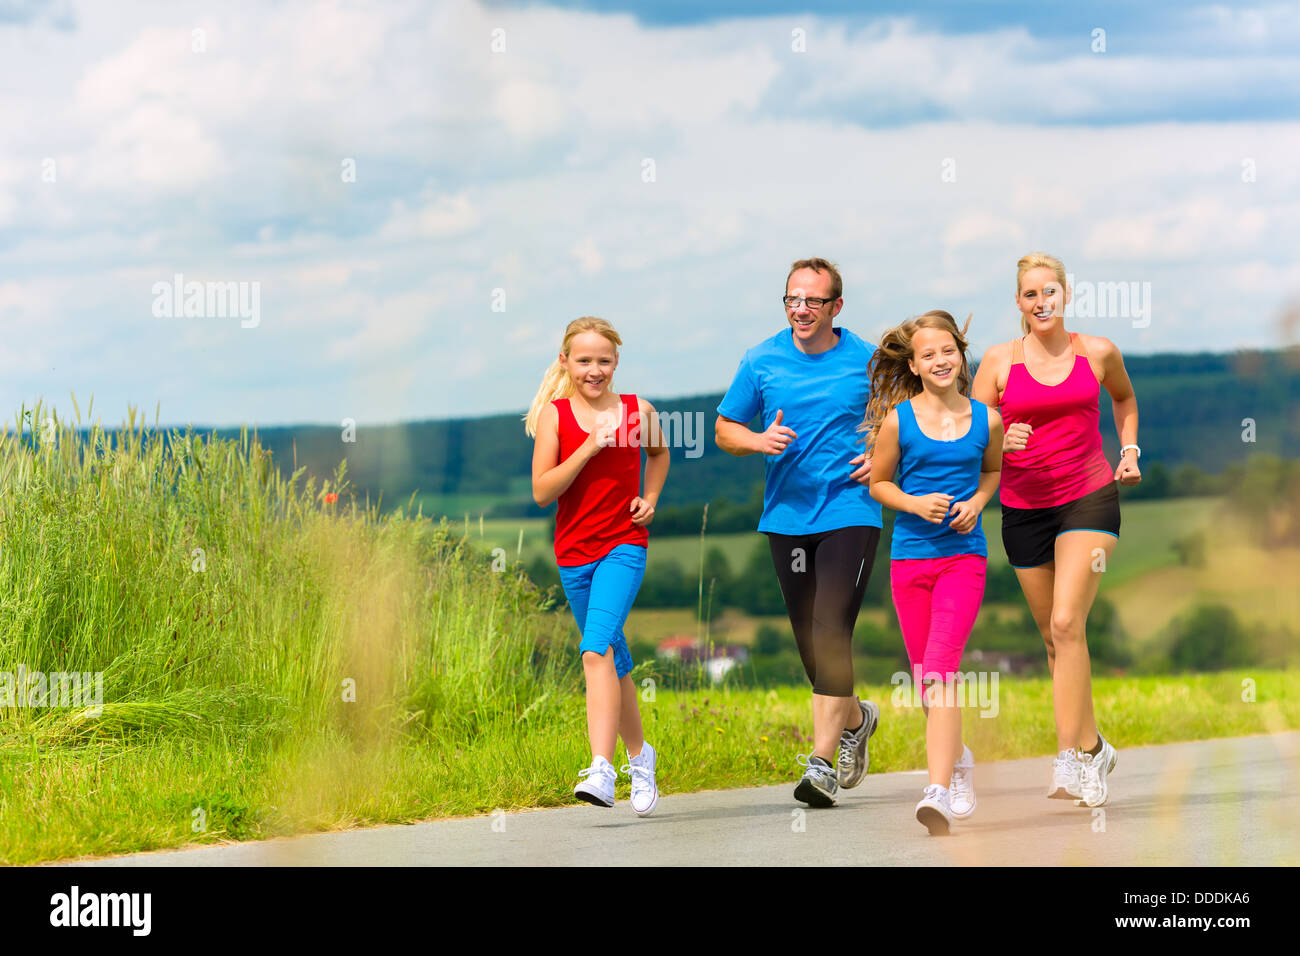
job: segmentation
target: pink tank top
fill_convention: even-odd
[[[1004,452],[999,495],[1003,504],[1016,508],[1046,508],[1072,501],[1095,491],[1113,480],[1113,473],[1103,453],[1099,424],[1099,384],[1086,356],[1078,354],[1076,334],[1071,333],[1071,344],[1076,359],[1068,377],[1058,385],[1048,386],[1035,380],[1024,365],[1022,340],[1013,345],[1012,362],[999,408],[1005,427],[1024,422],[1034,428],[1024,450]]]

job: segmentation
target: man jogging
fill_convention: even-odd
[[[879,707],[854,696],[851,639],[881,534],[881,507],[867,493],[871,463],[861,450],[858,430],[868,402],[868,364],[875,347],[832,322],[842,309],[842,279],[835,266],[823,258],[796,261],[788,274],[783,302],[789,327],[747,351],[719,408],[714,437],[719,448],[736,456],[762,452],[765,457],[764,507],[758,530],[766,535],[804,668],[813,688],[814,746],[812,756],[797,755],[805,770],[794,797],[813,806],[834,806],[837,789],[857,787],[869,767],[867,741],[878,725]],[[753,433],[746,425],[757,414],[764,430]]]

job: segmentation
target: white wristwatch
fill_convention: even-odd
[[[1137,450],[1137,456],[1140,460],[1141,454],[1141,450],[1139,446],[1135,444],[1124,445],[1121,449],[1121,457],[1126,450],[1130,448]]]

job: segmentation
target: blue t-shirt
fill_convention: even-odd
[[[954,495],[953,503],[969,500],[977,491],[989,435],[987,406],[971,398],[971,424],[965,435],[953,440],[934,439],[921,432],[910,399],[897,405],[900,455],[894,481],[903,492],[912,495],[939,493]],[[961,534],[951,528],[952,514],[947,515],[941,524],[933,524],[910,512],[899,512],[896,517],[892,532],[891,559],[935,558],[966,554],[987,555],[987,544],[982,528],[982,514],[969,534]]]
[[[865,414],[869,390],[867,365],[875,348],[844,328],[832,329],[839,339],[833,348],[818,354],[805,354],[794,345],[792,328],[786,328],[746,352],[734,379],[717,410],[720,416],[746,424],[757,414],[764,430],[772,424],[778,409],[783,411],[782,423],[798,435],[779,456],[764,455],[766,475],[763,512],[758,531],[792,535],[812,534],[852,526],[882,527],[880,504],[869,496],[868,488],[849,477],[857,467],[850,460],[864,452],[863,434],[856,431]]]

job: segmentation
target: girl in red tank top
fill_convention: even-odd
[[[1075,803],[1095,808],[1108,800],[1107,775],[1117,763],[1116,749],[1100,735],[1094,713],[1085,626],[1103,572],[1119,538],[1120,520],[1117,485],[1138,483],[1137,401],[1118,349],[1106,338],[1066,333],[1063,311],[1071,296],[1063,263],[1050,256],[1034,252],[1018,262],[1017,297],[1024,338],[989,348],[980,364],[971,394],[978,400],[999,407],[1005,424],[1001,489],[1003,543],[1046,647],[1053,685],[1058,751],[1048,797],[1077,798]],[[1121,451],[1120,464],[1112,471],[1102,451],[1098,407],[1100,385],[1110,392]]]
[[[532,495],[540,507],[557,500],[555,552],[563,587],[582,637],[579,649],[586,679],[588,728],[593,760],[573,792],[577,798],[602,808],[614,806],[617,774],[612,763],[618,736],[623,738],[629,762],[621,769],[631,777],[630,802],[638,816],[648,815],[657,807],[656,752],[643,737],[636,687],[630,676],[633,664],[622,629],[644,576],[649,525],[667,475],[669,459],[652,405],[632,394],[615,395],[611,388],[621,337],[605,320],[586,316],[568,324],[561,353],[549,369],[525,419],[527,434],[535,436]],[[647,451],[645,494],[641,493],[641,449]]]

